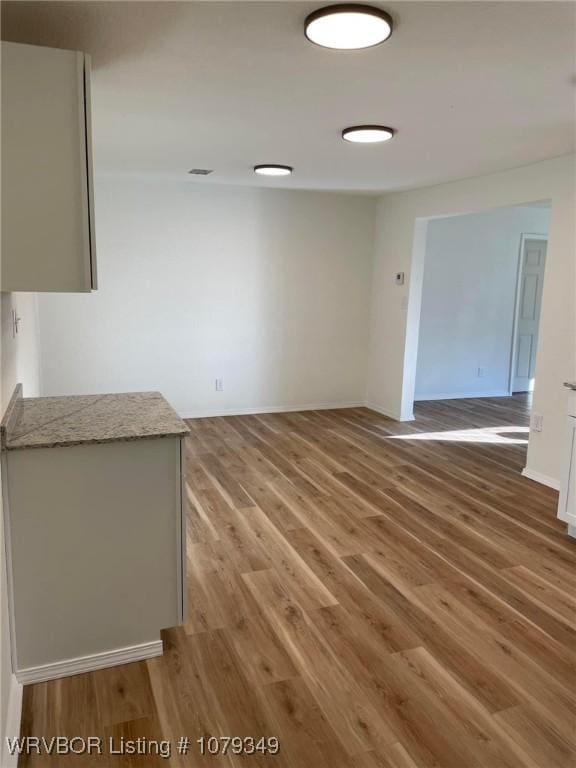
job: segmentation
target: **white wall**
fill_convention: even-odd
[[[381,197],[377,210],[377,240],[374,267],[368,387],[368,400],[376,407],[397,418],[410,418],[414,393],[426,226],[428,217],[453,215],[541,200],[551,200],[551,218],[536,370],[534,409],[545,417],[542,433],[531,433],[527,461],[528,470],[555,481],[559,478],[566,397],[562,387],[563,381],[576,376],[576,332],[575,307],[576,285],[574,214],[575,206],[575,155],[569,155],[509,171]],[[394,272],[404,270],[408,278],[404,287],[394,285]]]
[[[99,291],[90,295],[39,295],[43,390],[44,395],[151,389],[160,390],[183,416],[364,402],[365,388],[375,199],[349,195],[209,186],[188,182],[105,176],[96,183],[96,203]],[[224,392],[215,392],[214,379],[224,379]]]
[[[550,214],[549,209],[541,207],[510,207],[461,216],[435,219],[428,223],[425,257],[416,380],[416,400],[458,397],[504,396],[508,394],[520,241],[522,233],[547,234]],[[484,376],[478,377],[478,368],[483,368]]]
[[[1,293],[0,298],[0,409],[3,414],[17,382],[23,383],[25,395],[34,396],[38,394],[39,381],[36,300],[33,294],[13,294]],[[11,662],[7,599],[5,550],[3,534],[2,499],[0,492],[0,740],[0,764],[3,768],[15,763],[5,752],[5,736],[15,737],[19,728],[21,697],[21,687],[12,673]],[[19,335],[14,338],[12,334],[11,313],[13,307],[21,318]]]
[[[2,413],[7,405],[16,384],[22,382],[25,397],[38,396],[40,381],[39,356],[38,295],[30,293],[15,293],[11,294],[3,292],[0,296],[0,316],[2,342],[1,351],[1,369]],[[18,335],[13,335],[11,314],[13,308],[20,319],[18,326]]]

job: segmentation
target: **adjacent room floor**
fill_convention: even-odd
[[[525,461],[529,404],[526,397],[417,403],[415,422],[399,424],[365,408],[192,420],[188,449],[188,623],[164,633],[165,656],[150,661],[27,687],[24,696],[23,735],[100,735],[104,737],[191,739],[188,756],[132,758],[86,757],[73,760],[86,765],[271,766],[278,768],[556,768],[574,765],[575,645],[575,584],[576,548],[554,516],[558,494],[519,475]],[[278,737],[281,747],[277,756],[200,756],[196,738],[207,736]],[[20,765],[68,765],[70,758],[27,758]]]

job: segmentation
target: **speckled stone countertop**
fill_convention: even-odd
[[[18,384],[0,426],[1,449],[8,450],[67,446],[185,435],[189,429],[159,392],[124,393],[86,396],[73,396],[22,398],[22,388]]]

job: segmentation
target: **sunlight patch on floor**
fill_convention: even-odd
[[[510,445],[514,444],[521,445],[528,445],[529,427],[503,426],[449,431],[418,433],[388,436],[387,439],[402,440],[439,441],[501,444]]]

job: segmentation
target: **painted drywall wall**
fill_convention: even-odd
[[[365,394],[375,199],[349,195],[238,188],[168,180],[103,177],[96,184],[96,205],[99,290],[91,295],[40,295],[39,301],[43,395],[135,390],[160,390],[183,416],[361,403]],[[223,380],[223,391],[215,391],[215,379]]]
[[[547,235],[551,211],[544,207],[511,207],[455,217],[435,219],[428,223],[425,255],[415,394],[417,400],[505,395],[509,393],[509,381],[520,242],[522,233]]]
[[[37,310],[35,295],[22,293],[16,294],[1,293],[0,298],[0,407],[3,414],[17,382],[22,382],[27,395],[34,396],[38,394],[39,382]],[[12,672],[8,614],[2,497],[0,492],[0,739],[0,765],[7,768],[12,765],[16,766],[16,757],[8,755],[5,737],[17,736],[19,731],[22,689]],[[13,335],[11,316],[13,308],[20,318],[18,335]]]
[[[411,416],[414,393],[424,260],[425,236],[428,219],[544,200],[551,200],[551,218],[536,370],[534,409],[545,417],[541,433],[531,432],[527,462],[528,471],[556,483],[560,475],[562,438],[565,428],[566,397],[561,384],[576,375],[576,325],[575,312],[576,278],[574,213],[575,205],[575,155],[568,155],[508,171],[422,189],[386,195],[380,199],[377,207],[368,385],[368,400],[374,407],[397,418],[407,419]],[[394,284],[395,271],[404,271],[408,277],[403,287]]]
[[[39,329],[38,318],[38,294],[26,293],[0,293],[0,317],[2,341],[1,363],[2,411],[6,406],[15,386],[19,382],[23,384],[24,396],[31,397],[38,395],[40,383]],[[18,319],[18,331],[15,335],[13,331],[12,314],[13,309]]]

